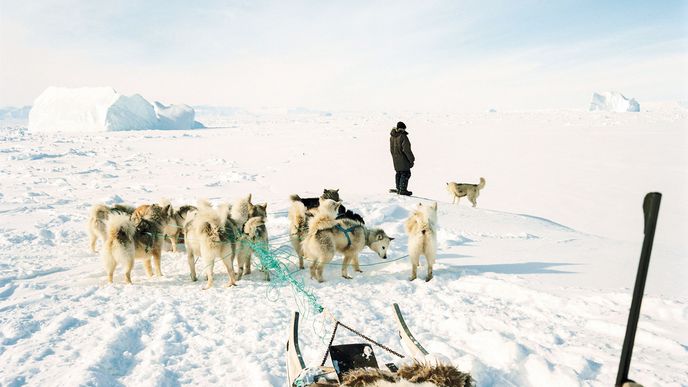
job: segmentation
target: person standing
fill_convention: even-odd
[[[390,192],[408,196],[412,195],[412,191],[408,191],[408,185],[411,174],[411,168],[414,166],[415,158],[411,149],[411,146],[406,129],[406,125],[402,122],[398,122],[395,128],[393,128],[390,134],[390,151],[392,156],[394,168],[396,172],[396,189],[390,189]]]

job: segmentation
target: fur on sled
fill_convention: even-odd
[[[461,372],[455,367],[451,365],[441,364],[435,365],[418,363],[408,364],[401,366],[396,374],[384,370],[371,368],[356,369],[349,372],[343,378],[343,385],[353,387],[383,387],[387,386],[432,387],[473,387],[473,381],[470,374]]]

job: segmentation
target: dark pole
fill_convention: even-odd
[[[634,343],[644,290],[650,259],[658,215],[661,199],[661,193],[651,192],[646,195],[643,203],[644,219],[644,239],[642,247],[639,265],[636,278],[632,301],[626,331],[616,383],[616,387],[620,387],[625,383],[631,381],[628,377]]]

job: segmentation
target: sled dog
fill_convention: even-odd
[[[485,184],[485,179],[481,176],[479,184],[458,183],[452,182],[447,183],[447,189],[452,196],[453,200],[452,203],[458,203],[461,198],[466,196],[471,203],[474,208],[477,204],[477,199],[480,193],[480,190],[484,188]]]
[[[265,217],[261,216],[252,217],[244,224],[243,231],[239,239],[236,250],[237,262],[239,268],[237,278],[239,281],[244,274],[251,274],[251,255],[259,249],[264,251],[268,249],[268,236],[267,229],[265,225]],[[265,269],[265,279],[269,282],[269,272]]]
[[[205,265],[204,269],[207,275],[206,289],[212,287],[214,262],[218,259],[222,261],[228,273],[228,282],[225,286],[232,286],[236,284],[236,278],[233,263],[239,238],[243,227],[246,222],[253,207],[251,203],[251,194],[247,197],[236,201],[232,205],[226,204],[221,205],[216,209],[212,208],[207,201],[199,201],[198,210],[193,214],[189,216],[184,227],[184,237],[190,274],[192,281],[197,281],[195,266],[195,257],[201,256]]]
[[[107,225],[107,239],[103,251],[103,259],[108,278],[108,282],[112,283],[114,271],[118,264],[123,265],[125,269],[125,283],[131,283],[131,275],[134,259],[142,259],[148,277],[152,277],[151,256],[155,267],[156,275],[162,276],[160,264],[162,241],[161,235],[163,226],[156,222],[145,218],[141,219],[137,223],[125,214],[114,214],[109,217]]]
[[[174,212],[173,216],[173,220],[165,232],[168,236],[172,245],[172,251],[177,253],[177,244],[184,243],[184,237],[183,228],[186,222],[188,217],[196,211],[197,211],[197,207],[190,205],[182,205]]]
[[[95,254],[97,239],[101,239],[103,243],[107,240],[106,227],[106,223],[111,213],[112,214],[126,214],[128,217],[134,210],[134,208],[123,204],[117,204],[113,207],[109,207],[103,204],[97,204],[92,207],[88,225],[88,231],[91,249]]]
[[[412,281],[417,278],[417,269],[421,255],[425,256],[428,265],[426,281],[430,281],[433,277],[433,266],[435,262],[437,243],[437,203],[435,202],[427,207],[420,202],[409,218],[405,221],[405,228],[408,235],[408,249],[411,266],[411,275],[409,279]]]
[[[387,252],[390,243],[394,238],[387,236],[383,229],[375,228],[368,229],[364,224],[363,219],[358,215],[347,209],[345,214],[337,217],[335,226],[333,232],[336,251],[343,255],[342,276],[347,279],[352,279],[348,274],[348,264],[352,264],[356,272],[362,272],[359,263],[359,253],[367,246],[372,250],[377,253],[380,258],[387,259]]]
[[[356,272],[362,272],[359,265],[359,253],[367,246],[385,260],[390,243],[394,238],[389,237],[381,228],[366,228],[363,219],[358,215],[347,209],[344,215],[340,215],[331,220],[332,215],[327,208],[323,216],[317,222],[320,238],[311,238],[310,242],[306,242],[312,230],[310,228],[320,213],[319,209],[314,216],[309,214],[301,201],[294,201],[289,211],[290,225],[290,236],[292,244],[299,258],[299,268],[304,269],[304,257],[312,261],[311,270],[312,277],[322,282],[322,276],[323,266],[328,263],[328,255],[317,254],[313,258],[307,254],[305,244],[309,244],[313,247],[320,247],[321,253],[330,241],[334,243],[334,252],[344,255],[344,263],[342,267],[342,277],[351,278],[348,274],[348,265],[352,263]],[[317,256],[324,257],[320,264],[317,260]],[[329,199],[321,199],[325,204]],[[328,230],[327,224],[331,226]]]
[[[225,266],[229,277],[226,286],[231,286],[235,284],[235,276],[232,261],[234,255],[233,244],[229,243],[229,237],[226,223],[228,216],[226,207],[219,211],[212,208],[199,208],[198,212],[185,224],[185,244],[192,282],[197,280],[194,257],[200,256],[204,265],[204,270],[207,275],[207,283],[205,289],[211,288],[213,284],[213,272],[214,264],[217,259],[221,260]]]
[[[320,199],[320,204],[317,211],[317,214],[312,217],[308,223],[308,231],[301,245],[304,256],[311,261],[310,271],[311,277],[319,282],[324,282],[322,274],[324,269],[324,265],[328,264],[334,257],[336,250],[336,241],[334,235],[334,228],[337,223],[335,218],[339,207],[342,203],[329,199]]]
[[[323,194],[318,198],[302,198],[298,195],[294,194],[290,196],[291,201],[300,201],[305,205],[307,210],[311,215],[315,215],[319,206],[319,199],[331,199],[335,201],[341,201],[339,194],[339,189],[327,189],[327,188],[323,190]],[[339,215],[343,214],[346,210],[346,209],[342,204],[338,211]]]

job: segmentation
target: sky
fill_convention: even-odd
[[[587,108],[594,91],[618,91],[642,101],[688,101],[688,1],[431,1],[198,1],[0,0],[0,106],[27,106],[48,86],[111,86],[123,94],[139,93],[150,100],[187,104],[250,107],[301,107],[336,110],[484,111],[488,109],[513,110],[564,108]]]

